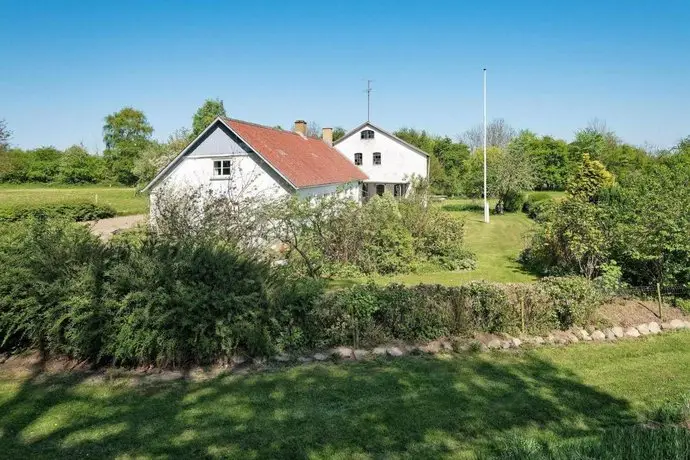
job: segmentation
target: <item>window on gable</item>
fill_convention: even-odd
[[[363,130],[361,133],[361,139],[373,139],[374,137],[374,131],[372,130]]]
[[[354,155],[354,159],[355,165],[362,165],[363,163],[363,154],[361,153],[355,153]]]
[[[226,177],[231,175],[231,160],[215,160],[213,163],[213,173],[214,177]]]
[[[376,165],[381,165],[381,152],[374,152],[373,155],[373,164]]]

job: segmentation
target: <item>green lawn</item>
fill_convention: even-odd
[[[0,457],[7,458],[253,458],[471,458],[480,453],[495,452],[504,438],[517,435],[556,444],[600,436],[603,429],[629,426],[639,421],[642,413],[668,400],[678,401],[686,394],[690,380],[690,332],[681,332],[620,343],[581,344],[564,348],[546,348],[529,352],[406,358],[355,363],[313,364],[248,375],[226,375],[202,382],[186,381],[134,384],[127,379],[93,380],[82,374],[35,375],[27,377],[12,377],[0,370]]]
[[[49,185],[37,184],[0,184],[0,206],[10,206],[27,204],[31,205],[41,203],[63,203],[79,201],[87,201],[112,206],[116,211],[118,215],[127,215],[148,213],[148,197],[144,195],[137,195],[135,188],[82,185],[82,186]]]

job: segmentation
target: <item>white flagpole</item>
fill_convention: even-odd
[[[484,185],[483,189],[484,199],[484,222],[489,224],[490,220],[489,206],[487,192],[487,115],[486,92],[486,67],[483,70],[483,106],[484,110],[483,119],[483,159],[484,163],[483,172]]]

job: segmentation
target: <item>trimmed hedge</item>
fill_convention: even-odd
[[[540,334],[556,328],[566,329],[576,324],[584,324],[590,320],[601,299],[596,287],[585,278],[570,277],[566,278],[546,278],[534,284],[502,284],[483,282],[473,282],[457,287],[434,285],[405,286],[400,284],[381,286],[370,283],[326,294],[313,312],[310,322],[314,325],[311,346],[331,346],[341,344],[372,345],[391,340],[412,341],[426,341],[453,335],[471,335],[477,332],[495,332]]]
[[[77,222],[95,220],[113,217],[116,215],[116,211],[111,207],[106,205],[99,205],[89,202],[74,202],[72,203],[29,205],[16,206],[0,208],[0,222],[13,222],[33,218],[64,218]]]

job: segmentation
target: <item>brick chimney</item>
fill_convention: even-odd
[[[294,123],[294,132],[298,133],[304,136],[306,136],[307,129],[307,125],[306,121],[302,120],[296,120]]]
[[[327,145],[332,146],[333,146],[333,128],[328,127],[322,129],[322,139]]]

